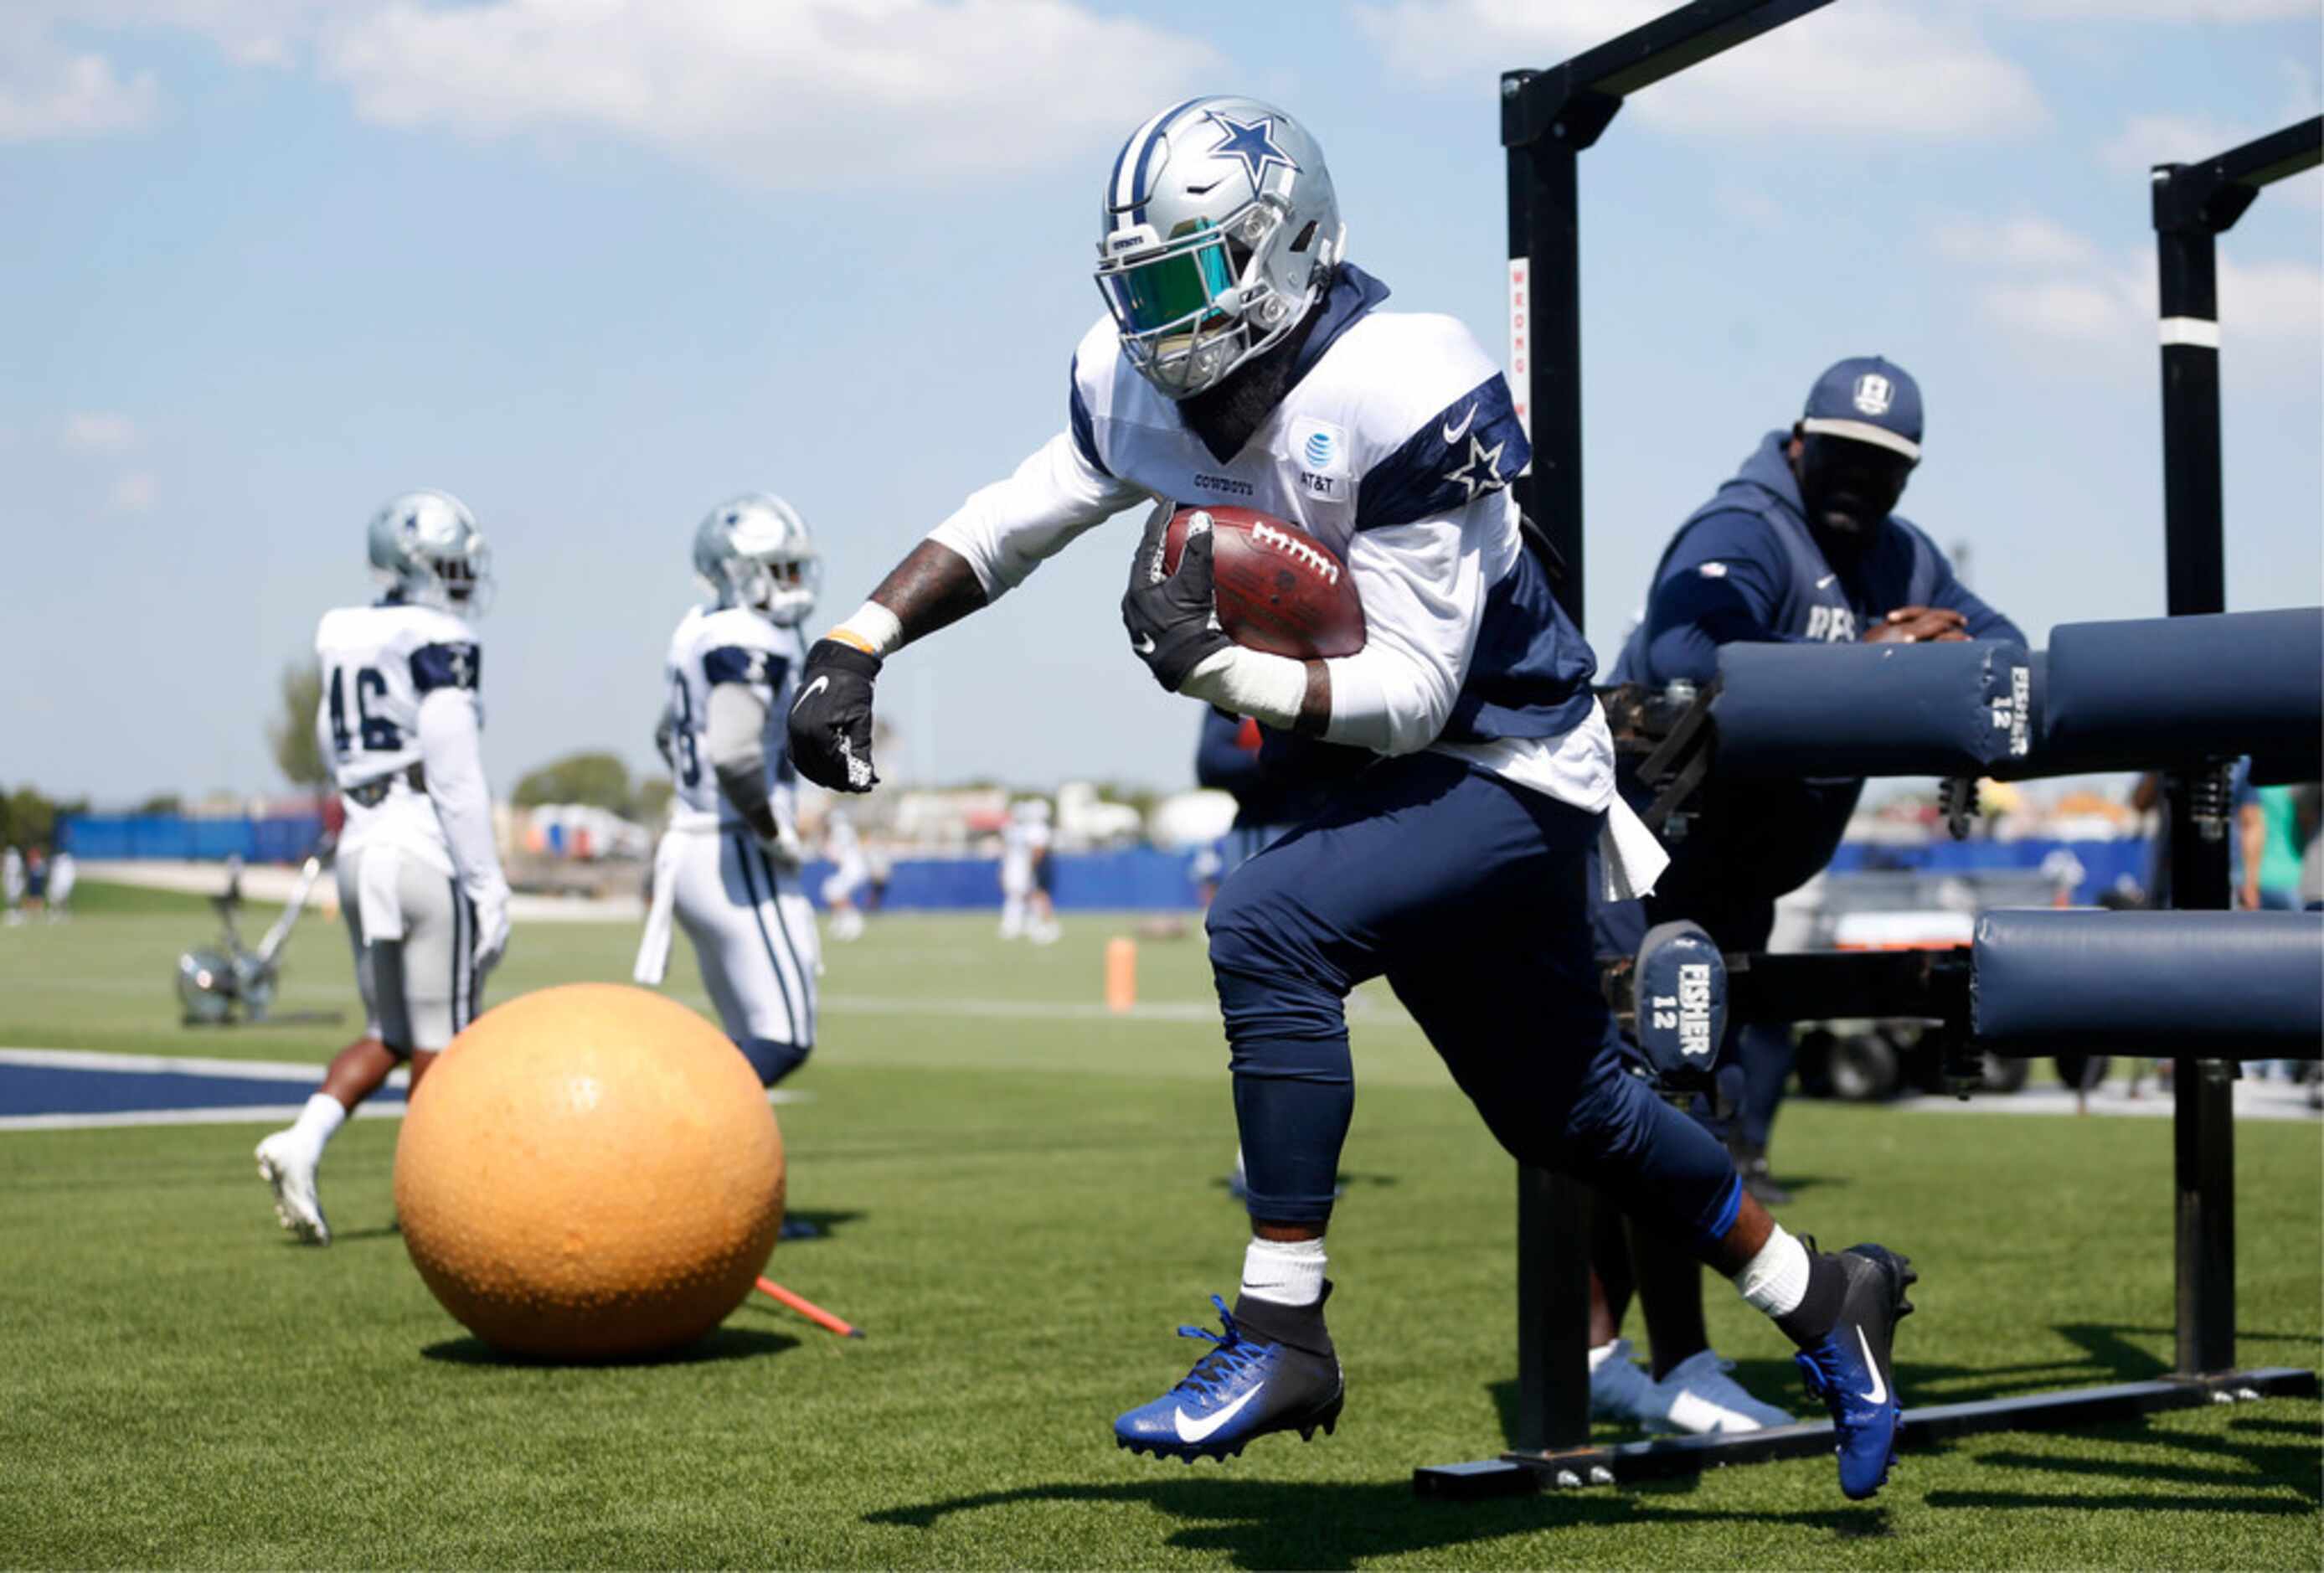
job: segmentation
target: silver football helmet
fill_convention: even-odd
[[[820,588],[820,561],[806,523],[790,504],[769,493],[749,493],[733,498],[714,508],[696,531],[694,567],[715,595],[721,606],[747,606],[760,611],[779,626],[796,625],[812,611]]]
[[[1189,99],[1150,118],[1133,134],[1117,156],[1103,201],[1096,281],[1119,327],[1124,354],[1157,391],[1181,400],[1215,385],[1241,364],[1283,339],[1328,286],[1333,266],[1344,255],[1345,230],[1321,149],[1305,130],[1283,111],[1250,97],[1217,96]]]
[[[368,525],[369,560],[378,578],[398,599],[432,606],[469,616],[480,616],[489,608],[493,588],[490,551],[468,508],[456,498],[440,491],[420,490],[397,496],[379,510]]]

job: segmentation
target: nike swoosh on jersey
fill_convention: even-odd
[[[1443,440],[1448,446],[1458,442],[1462,437],[1467,433],[1473,420],[1477,406],[1472,403],[1457,425],[1446,424],[1440,429]]]
[[[1262,1383],[1254,1386],[1220,1411],[1199,1421],[1190,1420],[1182,1407],[1174,1411],[1174,1421],[1179,1439],[1188,1442],[1199,1442],[1206,1439],[1229,1421],[1263,1391]]]
[[[1836,578],[1836,573],[1826,575],[1815,582],[1815,588],[1820,589],[1829,587]]]
[[[1887,1392],[1883,1376],[1869,1347],[1868,1339],[1860,1323],[1858,1328],[1859,1341],[1867,1365],[1872,1374],[1873,1383],[1871,1391],[1861,1395],[1868,1402],[1877,1404],[1886,1401]]]
[[[802,689],[794,703],[794,711],[817,692],[828,686],[829,679],[826,675],[820,677]]]
[[[1150,634],[1140,634],[1132,639],[1133,652],[1142,658],[1152,655],[1157,648],[1156,642]]]

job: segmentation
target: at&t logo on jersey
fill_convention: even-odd
[[[1297,464],[1302,488],[1313,496],[1335,500],[1345,495],[1348,474],[1347,440],[1344,431],[1334,424],[1319,421],[1308,420],[1296,422],[1289,435],[1292,456]]]

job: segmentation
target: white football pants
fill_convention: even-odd
[[[730,1038],[756,1038],[807,1049],[815,1042],[820,959],[814,914],[795,872],[779,872],[747,829],[731,827],[716,830],[673,828],[666,832],[656,853],[654,909],[668,909],[693,943],[703,983]],[[661,972],[652,919],[637,968],[639,982],[659,982]]]
[[[441,1051],[479,1012],[475,910],[453,877],[385,843],[341,851],[334,863],[341,910],[353,948],[357,979],[367,1017],[367,1033],[394,1050]]]

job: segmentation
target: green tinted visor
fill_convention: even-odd
[[[1214,235],[1186,249],[1168,253],[1099,276],[1098,282],[1123,333],[1146,334],[1182,323],[1210,310],[1213,300],[1234,283],[1223,236]]]

